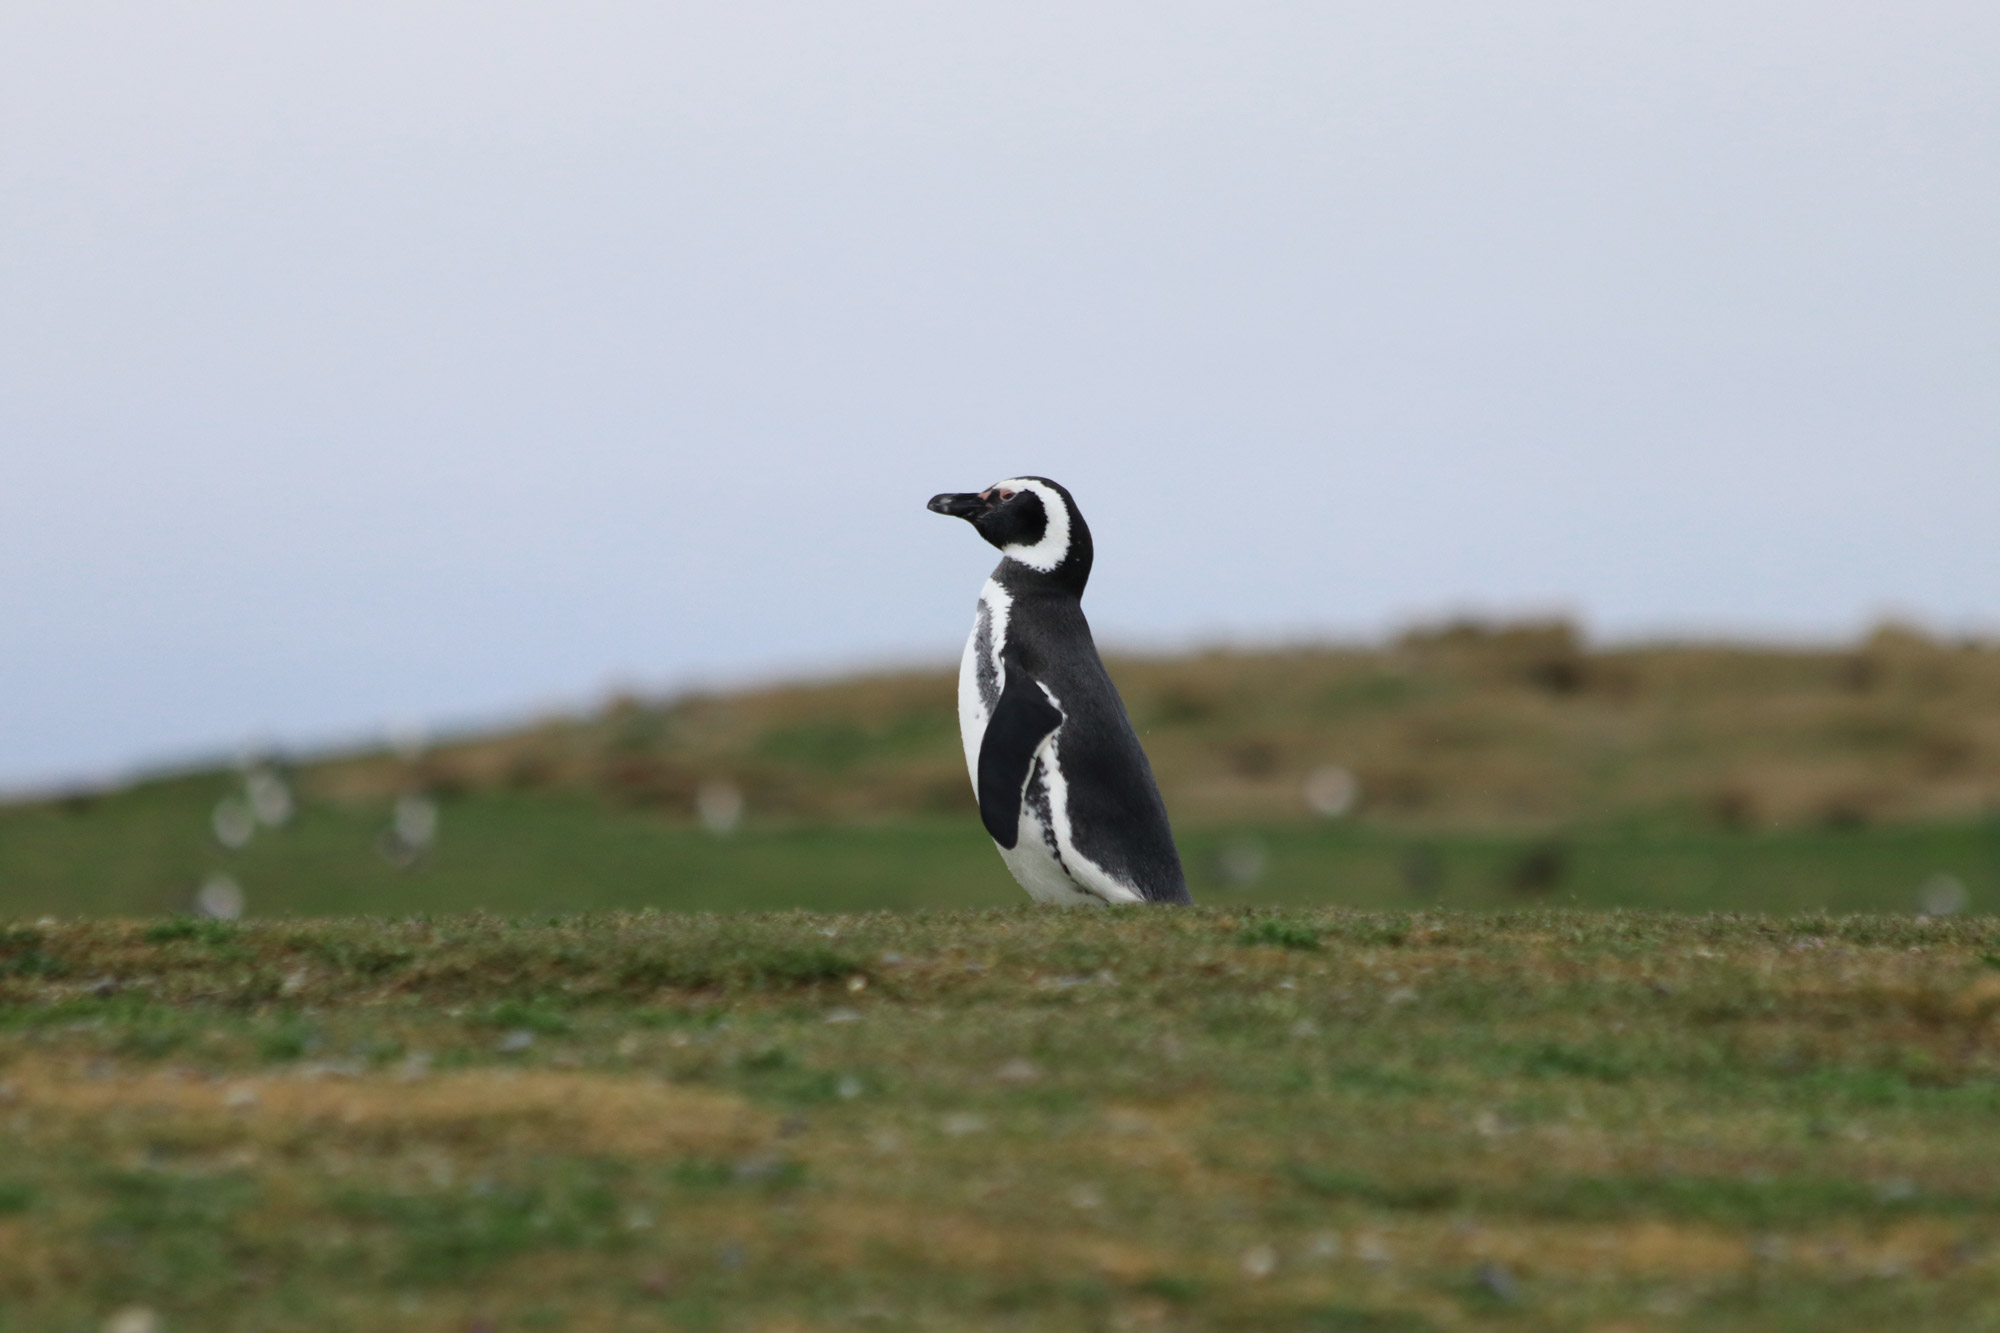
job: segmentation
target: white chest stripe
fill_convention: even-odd
[[[991,672],[998,691],[1004,691],[1006,674],[1003,657],[1009,627],[1012,598],[999,583],[990,579],[982,590],[981,599],[989,610],[989,647]]]
[[[978,756],[990,713],[980,687],[981,674],[991,675],[996,693],[1005,686],[1005,674],[1002,656],[1008,628],[1011,598],[999,584],[990,580],[981,591],[980,602],[987,628],[988,656],[985,662],[980,661],[980,617],[976,616],[962,656],[959,684],[958,708],[962,743],[976,798],[978,782]]]

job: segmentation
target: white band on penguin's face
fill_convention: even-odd
[[[1034,544],[1013,544],[1001,548],[1002,554],[1040,572],[1050,572],[1059,566],[1068,555],[1070,543],[1070,519],[1068,507],[1061,495],[1044,483],[1032,479],[1014,478],[994,484],[998,488],[1033,492],[1040,498],[1046,517],[1045,532]]]

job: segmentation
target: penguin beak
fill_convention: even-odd
[[[933,496],[926,506],[932,512],[970,520],[986,510],[990,504],[987,497],[979,493],[946,493]]]

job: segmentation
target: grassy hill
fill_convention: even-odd
[[[1018,909],[850,916],[623,914],[512,924],[487,916],[296,922],[72,922],[0,933],[0,1333],[93,1333],[104,1328],[369,1330],[1260,1330],[1841,1330],[1990,1328],[2000,1316],[2000,1165],[1990,1148],[2000,1101],[2000,938],[1991,919],[1650,916],[1630,913],[1056,912]]]
[[[1315,767],[1338,763],[1359,777],[1362,815],[1384,825],[1457,829],[1541,827],[1635,819],[1746,829],[1976,818],[2000,801],[2000,645],[1942,643],[1890,629],[1847,651],[1670,645],[1591,652],[1565,623],[1503,627],[1460,625],[1408,635],[1387,647],[1215,653],[1175,659],[1114,658],[1110,663],[1178,823],[1192,827],[1309,821],[1301,783]],[[725,777],[744,791],[753,818],[849,822],[963,813],[970,804],[955,717],[954,674],[940,670],[660,701],[623,698],[598,715],[440,745],[412,767],[379,753],[313,767],[306,788],[334,800],[381,799],[413,781],[443,791],[583,791],[685,820],[700,782]]]
[[[2000,647],[1941,643],[1891,629],[1837,652],[1684,645],[1590,650],[1567,625],[1437,628],[1379,647],[1317,647],[1111,662],[1162,783],[1198,896],[1244,902],[1490,907],[1539,901],[1709,909],[1909,910],[1923,900],[1985,909],[2000,898]],[[939,670],[660,700],[631,699],[504,733],[451,737],[415,755],[383,750],[273,762],[295,809],[284,823],[251,824],[240,849],[217,841],[218,808],[245,809],[245,775],[228,768],[179,774],[112,791],[0,807],[0,915],[183,910],[205,878],[233,877],[255,912],[548,911],[645,907],[851,910],[1009,903],[1016,892],[978,829],[957,735],[952,674]],[[1359,799],[1340,819],[1314,813],[1306,787],[1330,768],[1352,776]],[[726,838],[705,831],[695,816],[702,790],[741,800],[743,820]],[[399,847],[392,812],[400,797],[437,822],[435,841]]]

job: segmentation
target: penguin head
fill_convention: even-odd
[[[976,493],[939,494],[927,502],[930,511],[967,519],[986,541],[1000,550],[1009,562],[1080,590],[1088,576],[1093,554],[1090,532],[1067,489],[1052,481],[1032,476],[1006,479]]]

